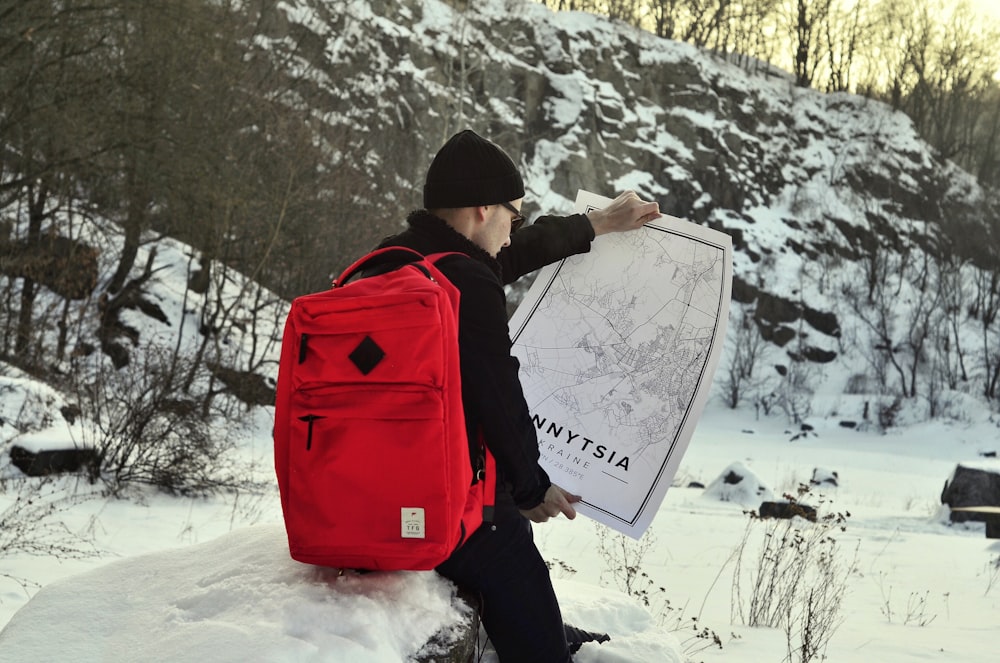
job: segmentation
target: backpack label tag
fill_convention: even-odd
[[[401,510],[401,538],[414,538],[423,539],[426,537],[425,528],[425,513],[423,508],[413,507],[403,507]]]

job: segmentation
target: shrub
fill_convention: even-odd
[[[653,614],[659,624],[676,633],[686,654],[691,655],[710,647],[723,648],[722,640],[714,630],[701,624],[698,617],[684,618],[684,608],[674,608],[666,597],[666,588],[657,585],[641,567],[645,555],[655,546],[656,538],[648,531],[637,541],[619,533],[613,533],[605,525],[597,525],[598,550],[606,565],[601,580],[609,573],[619,590],[640,600]]]
[[[0,510],[0,559],[9,556],[23,554],[61,559],[78,559],[99,555],[90,531],[77,532],[70,529],[63,520],[64,513],[84,501],[98,496],[97,491],[81,491],[70,485],[70,480],[46,478],[45,479],[8,479],[0,482],[0,493],[8,504]],[[0,570],[0,576],[18,585],[27,593],[40,587],[39,583]]]
[[[806,663],[821,655],[841,620],[840,609],[848,579],[856,565],[857,554],[846,564],[841,558],[839,543],[832,535],[837,531],[844,531],[849,513],[836,513],[820,516],[815,523],[799,518],[787,520],[761,519],[755,511],[748,511],[749,520],[743,536],[734,553],[732,600],[733,619],[749,626],[760,626],[784,629],[786,636],[788,660]],[[801,484],[797,496],[784,495],[793,505],[810,490],[808,485]],[[753,534],[760,531],[760,547],[753,553],[749,545]]]
[[[999,554],[989,562],[986,569],[987,575],[987,585],[984,595],[988,595],[994,586],[1000,578],[1000,554]]]
[[[129,484],[152,485],[173,494],[204,494],[216,489],[245,486],[246,482],[227,453],[233,446],[233,426],[212,426],[213,412],[205,407],[211,400],[184,392],[180,378],[190,367],[169,352],[159,352],[149,349],[142,363],[115,370],[105,364],[92,377],[77,380],[75,394],[82,414],[81,427],[85,445],[96,449],[100,462],[100,477],[112,494],[119,494]]]
[[[655,542],[655,537],[648,531],[637,541],[618,533],[613,533],[607,526],[597,525],[598,543],[598,552],[607,564],[601,577],[603,582],[605,574],[610,575],[618,589],[633,597],[638,598],[648,609],[654,601],[655,593],[651,592],[653,581],[641,568],[643,559]]]

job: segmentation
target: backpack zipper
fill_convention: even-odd
[[[313,425],[316,420],[325,418],[324,416],[311,414],[299,417],[299,420],[308,423],[308,428],[306,446],[307,451],[311,450],[311,446],[313,431]]]

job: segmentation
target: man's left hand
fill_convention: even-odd
[[[581,500],[581,496],[570,493],[553,483],[548,489],[542,502],[531,509],[521,510],[523,516],[536,523],[542,523],[561,514],[565,515],[568,519],[576,518],[576,512],[572,504]]]

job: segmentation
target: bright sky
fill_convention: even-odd
[[[1000,0],[969,0],[970,4],[978,11],[995,19],[1000,21]]]
[[[977,12],[989,18],[1000,26],[1000,0],[968,0],[970,4]],[[1000,69],[994,75],[994,79],[1000,82]]]

